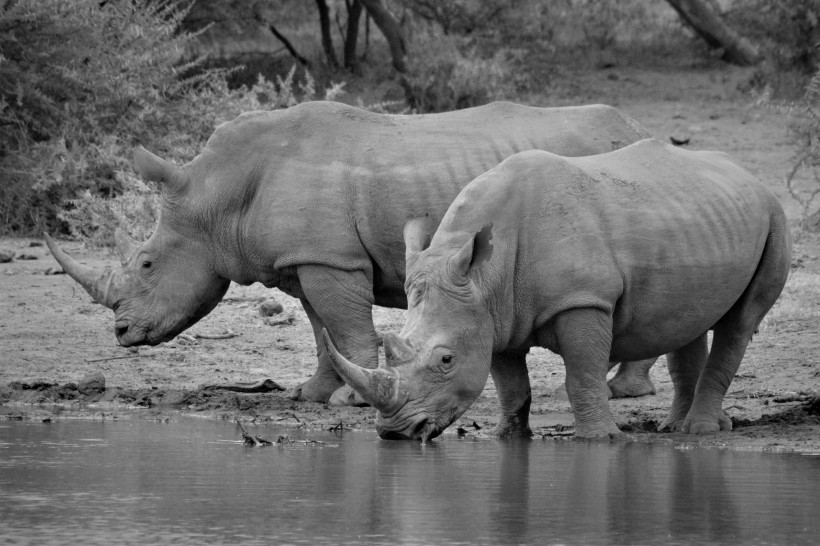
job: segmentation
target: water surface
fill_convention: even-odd
[[[43,544],[199,544],[214,543],[265,544],[814,544],[820,534],[820,457],[733,452],[714,449],[680,449],[636,443],[601,445],[569,441],[474,441],[445,436],[428,445],[379,440],[374,433],[354,432],[335,433],[254,426],[250,432],[272,439],[283,433],[294,439],[312,438],[333,444],[325,447],[297,444],[258,448],[242,446],[235,424],[188,418],[169,423],[134,420],[40,424],[17,422],[0,422],[0,542]]]

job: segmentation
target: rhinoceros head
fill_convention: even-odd
[[[145,179],[160,182],[163,196],[163,207],[158,225],[152,236],[142,244],[133,243],[118,229],[115,237],[122,262],[120,269],[108,268],[98,271],[80,263],[68,255],[46,234],[45,238],[50,251],[66,272],[75,280],[97,301],[115,312],[115,333],[119,343],[124,346],[148,344],[154,345],[172,338],[210,312],[218,303],[227,289],[230,281],[217,275],[214,269],[214,250],[203,232],[194,226],[180,204],[184,202],[188,175],[184,169],[166,161],[139,147],[135,152],[134,161],[137,170]]]
[[[406,323],[399,335],[388,334],[384,336],[385,361],[375,370],[363,368],[345,359],[335,348],[325,331],[324,342],[336,370],[359,395],[378,410],[376,429],[380,436],[387,439],[419,439],[423,441],[437,436],[466,411],[482,392],[489,374],[494,337],[494,322],[475,277],[475,270],[481,267],[492,252],[487,227],[466,242],[448,244],[444,242],[421,252],[418,246],[425,239],[405,230],[405,242],[407,246],[407,281],[408,309]]]

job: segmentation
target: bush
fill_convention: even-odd
[[[820,41],[820,0],[783,1],[779,0],[735,0],[727,16],[730,24],[755,43],[761,45],[775,70],[787,70],[796,69],[806,74],[812,74],[817,66],[820,56],[817,46]]]
[[[0,233],[55,227],[57,205],[82,190],[110,196],[121,190],[115,173],[127,165],[122,152],[152,129],[142,122],[146,112],[189,92],[199,84],[196,80],[179,80],[178,75],[192,66],[178,64],[184,42],[192,36],[174,34],[178,23],[186,11],[173,2],[99,2],[95,0],[16,0],[0,11],[0,123],[0,173],[4,181],[0,191]]]
[[[786,179],[786,186],[790,195],[801,207],[801,228],[817,230],[817,225],[815,200],[820,193],[820,132],[820,114],[817,109],[820,104],[820,69],[811,78],[800,101],[774,103],[776,106],[787,111],[791,116],[789,126],[789,139],[795,150],[793,167]]]
[[[515,52],[502,48],[490,58],[481,58],[469,38],[451,35],[444,35],[428,29],[426,37],[414,36],[412,50],[408,56],[410,60],[407,73],[402,80],[408,105],[419,112],[441,112],[466,108],[483,104],[505,97],[513,91],[514,83],[511,62]]]
[[[289,106],[317,94],[310,74],[297,74],[295,69],[275,83],[261,80],[252,88],[227,89],[227,70],[201,70],[199,61],[182,62],[183,48],[196,35],[178,32],[178,26],[191,4],[168,0],[99,1],[95,0],[17,0],[0,9],[0,198],[0,234],[33,232],[39,230],[70,232],[98,243],[108,241],[111,226],[122,221],[138,237],[155,219],[155,197],[133,177],[129,163],[132,147],[139,143],[174,161],[190,161],[218,124],[246,110]],[[125,211],[134,206],[136,217]]]
[[[321,95],[316,91],[314,79],[306,72],[298,79],[295,65],[284,78],[278,77],[276,82],[270,82],[260,76],[256,84],[249,89],[242,87],[230,90],[225,78],[218,78],[206,86],[201,86],[181,100],[165,104],[163,109],[145,108],[144,119],[153,119],[152,126],[167,121],[166,132],[149,141],[149,147],[181,162],[190,160],[196,155],[219,123],[229,120],[246,111],[284,108],[309,100],[317,99],[332,100],[343,91],[343,84],[334,84]],[[116,172],[121,191],[112,196],[105,195],[85,189],[75,198],[67,200],[58,216],[67,226],[71,235],[84,239],[90,246],[110,246],[113,242],[113,231],[120,227],[135,240],[145,240],[153,231],[160,212],[160,197],[155,188],[147,186],[128,167]]]

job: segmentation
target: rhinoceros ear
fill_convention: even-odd
[[[181,168],[169,162],[150,152],[141,146],[138,146],[133,153],[133,160],[134,166],[139,175],[147,180],[160,183],[163,188],[172,190],[181,188],[184,183],[184,173]]]
[[[428,247],[432,238],[435,226],[432,225],[432,221],[428,215],[411,219],[405,224],[403,232],[406,250],[406,258],[408,260]]]
[[[475,269],[479,268],[491,258],[493,252],[492,235],[492,224],[490,223],[477,232],[457,253],[453,259],[453,263],[458,273],[464,276],[468,275],[471,269]]]

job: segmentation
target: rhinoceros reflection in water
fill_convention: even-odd
[[[659,428],[701,433],[731,429],[731,422],[722,410],[722,400],[755,330],[782,291],[790,267],[791,239],[783,208],[770,190],[721,152],[689,152],[649,139],[614,152],[593,157],[567,158],[536,150],[517,154],[467,185],[450,207],[426,250],[419,222],[410,222],[406,230],[408,318],[399,336],[385,336],[386,364],[374,371],[356,366],[334,350],[329,335],[324,336],[337,370],[378,411],[377,428],[382,437],[427,439],[439,434],[466,410],[482,391],[491,373],[502,405],[498,434],[529,434],[528,417],[531,397],[525,357],[530,346],[540,345],[562,355],[566,368],[566,383],[579,437],[616,435],[620,432],[608,408],[606,376],[610,361],[645,359],[666,353],[675,392],[669,415]],[[707,331],[714,331],[711,352],[707,347]]]
[[[436,225],[462,187],[475,177],[518,150],[543,149],[570,156],[604,153],[648,136],[639,125],[613,108],[600,105],[547,109],[500,103],[449,113],[425,115],[381,115],[330,102],[312,102],[277,111],[248,113],[218,127],[199,156],[185,166],[176,166],[140,148],[134,154],[135,169],[146,179],[160,183],[163,207],[157,229],[147,241],[123,252],[123,268],[97,272],[76,263],[48,239],[49,247],[66,271],[97,300],[115,311],[115,334],[122,345],[155,344],[172,338],[213,310],[232,281],[242,284],[261,282],[300,299],[319,342],[323,327],[330,331],[345,356],[374,369],[378,359],[378,339],[372,322],[372,305],[405,307],[402,228],[409,219],[426,215]],[[335,393],[343,384],[319,343],[317,373],[290,394],[294,398],[341,403],[352,403],[350,388]]]

